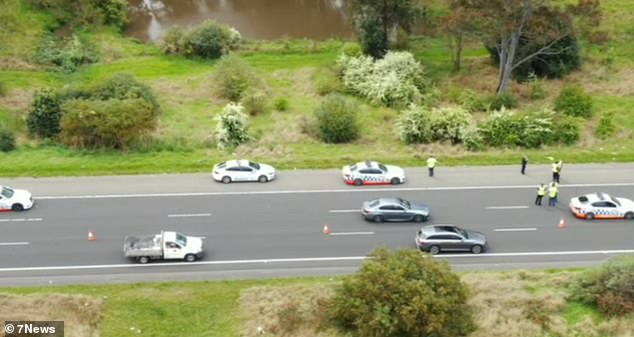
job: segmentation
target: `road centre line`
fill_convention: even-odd
[[[207,217],[211,216],[211,213],[193,213],[191,214],[170,214],[166,216],[172,218],[181,217]]]
[[[41,221],[44,219],[40,218],[19,218],[17,219],[0,219],[0,222],[28,222]]]
[[[306,190],[281,190],[259,191],[237,191],[225,192],[221,191],[213,192],[199,192],[165,193],[113,194],[95,195],[42,196],[36,196],[35,199],[43,200],[68,199],[97,199],[120,198],[144,198],[167,197],[185,197],[208,196],[237,195],[262,195],[285,194],[302,194],[325,193],[356,193],[379,192],[395,192],[418,191],[439,191],[462,190],[478,190],[521,189],[534,189],[536,185],[513,185],[491,186],[473,186],[427,187],[395,188],[363,188],[363,187],[340,189]],[[623,187],[634,186],[634,183],[572,184],[561,184],[559,188],[600,187]]]
[[[535,231],[538,229],[536,228],[500,228],[498,229],[494,229],[494,231],[499,232],[514,232],[531,231]]]
[[[376,233],[374,232],[339,232],[337,233],[332,233],[328,235],[332,235],[339,236],[352,235],[373,235]]]
[[[209,261],[194,262],[190,263],[180,262],[160,263],[140,264],[136,263],[124,264],[102,265],[57,266],[27,267],[18,267],[0,268],[0,272],[35,271],[60,270],[106,269],[121,268],[142,268],[165,267],[190,267],[198,265],[221,265],[244,264],[296,263],[299,262],[323,262],[346,261],[361,261],[369,258],[365,256],[354,256],[350,257],[333,257],[299,258],[265,259],[239,260]],[[634,249],[628,250],[612,250],[578,251],[533,252],[501,253],[468,254],[442,255],[434,255],[438,258],[450,258],[465,257],[476,258],[499,257],[547,256],[576,255],[595,255],[618,254],[630,254],[634,253]]]
[[[358,209],[350,209],[348,210],[330,210],[329,213],[353,213],[360,212],[360,210]]]
[[[491,210],[501,210],[518,209],[526,209],[530,207],[528,206],[489,206],[485,208]]]
[[[31,243],[27,242],[0,242],[0,246],[15,246],[24,245],[28,245]]]

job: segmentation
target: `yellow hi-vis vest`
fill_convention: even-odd
[[[552,172],[559,172],[559,167],[558,163],[553,163],[552,166]]]
[[[538,186],[538,190],[537,195],[542,196],[544,196],[546,193],[547,187],[545,186],[540,186],[539,188]]]
[[[553,198],[557,196],[558,192],[558,188],[555,186],[551,186],[549,189],[549,197]]]
[[[427,160],[427,164],[428,168],[434,168],[436,164],[437,160],[436,159],[432,157],[433,158],[428,158]]]

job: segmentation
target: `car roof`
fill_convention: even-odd
[[[378,168],[378,167],[380,163],[376,161],[370,160],[365,160],[367,161],[362,161],[355,164],[356,165],[358,169],[371,168]]]
[[[595,192],[597,193],[592,193],[584,195],[579,198],[584,197],[587,199],[587,202],[591,202],[607,200],[612,200],[613,198],[609,194],[601,192]]]
[[[450,224],[436,224],[434,225],[427,225],[422,227],[421,230],[425,236],[433,235],[434,234],[447,233],[451,233],[456,234],[456,232],[452,230],[450,230],[450,228],[454,229],[460,227]]]
[[[382,197],[374,200],[378,200],[381,205],[386,204],[400,204],[404,199],[397,197]]]
[[[225,165],[228,167],[239,166],[243,167],[245,166],[249,166],[249,162],[251,161],[244,159],[238,159],[234,160],[229,160],[225,162]]]

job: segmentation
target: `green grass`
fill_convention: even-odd
[[[324,282],[325,278],[308,278],[304,279],[286,279],[239,281],[152,283],[115,285],[80,285],[31,288],[12,288],[0,289],[0,292],[19,294],[50,294],[54,293],[69,294],[80,294],[102,298],[105,304],[100,329],[100,336],[109,337],[130,336],[131,331],[142,336],[165,337],[177,336],[202,337],[215,337],[238,336],[241,319],[238,304],[241,290],[256,286],[285,286],[299,283],[308,284],[316,282]]]
[[[357,100],[362,129],[362,138],[352,144],[325,144],[300,132],[299,118],[310,117],[322,98],[315,91],[317,82],[327,77],[325,69],[334,65],[339,54],[354,43],[337,39],[322,41],[280,39],[272,41],[248,41],[239,53],[255,70],[269,98],[284,97],[289,101],[289,110],[283,113],[271,112],[251,118],[251,142],[236,149],[221,152],[215,148],[212,133],[215,126],[214,117],[227,102],[216,97],[212,89],[215,61],[198,60],[163,54],[158,46],[123,37],[105,28],[79,32],[99,47],[102,62],[82,67],[75,74],[65,75],[40,70],[0,69],[0,78],[8,93],[0,99],[0,123],[18,132],[18,151],[1,155],[0,168],[3,176],[29,175],[34,176],[118,174],[207,171],[214,162],[237,155],[265,161],[282,168],[334,168],[355,161],[371,158],[407,166],[419,166],[432,151],[440,156],[440,166],[514,164],[525,152],[534,164],[547,162],[546,156],[560,157],[567,162],[628,162],[634,160],[634,99],[629,84],[633,79],[620,71],[632,66],[634,58],[634,42],[634,30],[627,24],[634,14],[634,3],[626,0],[611,0],[602,2],[605,13],[601,29],[612,33],[613,40],[602,46],[586,46],[586,73],[572,74],[569,79],[590,87],[595,99],[595,116],[589,121],[584,137],[576,146],[554,146],[535,150],[515,149],[494,149],[473,153],[458,147],[436,144],[406,146],[399,141],[394,124],[399,111],[369,105]],[[38,143],[27,136],[24,118],[31,100],[31,91],[46,86],[57,87],[99,81],[117,72],[129,72],[154,88],[163,110],[154,139],[121,153],[106,151],[77,151]],[[409,47],[425,67],[427,74],[442,88],[441,97],[446,101],[464,89],[472,89],[484,96],[492,93],[483,91],[482,78],[495,79],[496,68],[481,61],[489,56],[479,43],[470,41],[464,52],[465,69],[457,74],[452,72],[446,40],[442,38],[413,38]],[[0,52],[0,58],[15,55],[25,55],[36,42],[32,39],[52,24],[49,17],[31,11],[18,0],[10,0],[9,20],[23,19],[32,25],[25,28],[25,42],[12,35],[12,43],[25,44],[15,48],[19,53]],[[618,128],[616,138],[600,141],[593,139],[593,129],[603,112],[613,111]],[[548,97],[538,102],[521,99],[521,109],[534,109],[553,100],[560,86],[559,82],[545,81]],[[614,56],[609,66],[604,65],[607,49]],[[443,12],[438,2],[434,2],[434,14]],[[521,89],[522,85],[514,84],[515,89]]]

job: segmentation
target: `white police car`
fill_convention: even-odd
[[[1,189],[0,194],[0,211],[21,211],[29,209],[33,206],[32,194],[26,190],[16,189],[6,186],[0,186]]]
[[[231,160],[214,165],[212,172],[212,177],[214,180],[222,182],[226,184],[237,181],[256,181],[264,183],[275,179],[276,175],[275,169],[269,165],[242,159],[243,160]]]
[[[629,199],[611,196],[605,193],[598,192],[600,193],[593,193],[572,198],[569,206],[571,211],[576,217],[590,220],[595,219],[634,219],[634,202]]]
[[[403,169],[397,166],[389,165],[385,165],[376,161],[364,161],[351,165],[343,166],[342,171],[343,178],[346,184],[359,186],[364,184],[368,185],[391,184],[395,185],[404,183],[406,179]]]

